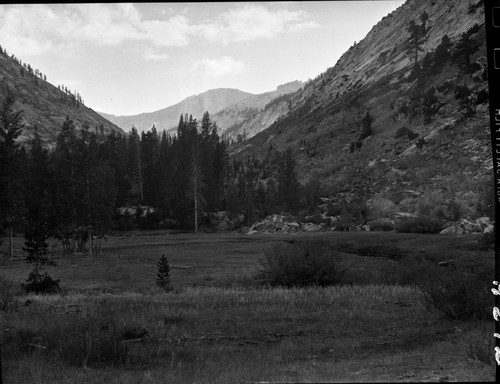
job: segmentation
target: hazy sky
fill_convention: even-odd
[[[81,95],[86,105],[97,111],[120,115],[130,115],[158,110],[177,103],[186,97],[216,88],[234,88],[253,93],[267,92],[286,82],[313,78],[333,66],[343,53],[356,41],[360,41],[378,21],[404,3],[404,0],[379,1],[260,2],[188,3],[148,3],[24,4],[0,5],[0,43],[8,52],[45,74],[49,82],[55,85],[63,84]]]

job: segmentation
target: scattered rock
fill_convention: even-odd
[[[494,224],[489,217],[481,217],[474,219],[463,219],[446,228],[439,233],[446,235],[460,235],[466,233],[489,233],[494,231]]]
[[[483,231],[483,234],[492,233],[494,232],[494,227],[491,223],[490,225],[486,226]]]
[[[464,233],[464,229],[462,227],[453,225],[454,226],[450,226],[441,231],[440,234],[445,235],[460,235]]]
[[[264,220],[254,223],[247,233],[249,235],[257,233],[263,234],[284,233],[311,232],[321,232],[329,228],[324,224],[317,224],[310,222],[302,223],[298,221],[291,215],[284,213],[282,214],[274,214],[266,217]]]

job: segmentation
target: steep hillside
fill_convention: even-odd
[[[193,117],[201,119],[204,112],[208,111],[213,114],[221,110],[231,104],[236,103],[254,95],[235,89],[226,89],[222,88],[207,91],[198,95],[191,96],[172,106],[157,111],[128,116],[116,116],[100,112],[102,116],[108,119],[126,131],[129,131],[133,125],[139,132],[143,130],[147,131],[155,124],[157,131],[168,130],[178,126],[180,115],[187,113],[193,115]]]
[[[8,89],[16,96],[15,110],[24,110],[24,118],[25,128],[19,140],[24,142],[32,138],[35,125],[43,141],[49,145],[54,143],[63,123],[67,117],[73,120],[78,129],[87,126],[92,129],[101,129],[105,134],[113,131],[123,132],[120,128],[107,120],[97,113],[84,105],[71,95],[59,89],[28,70],[16,60],[2,52],[0,56],[0,103],[3,103]]]
[[[225,134],[229,138],[235,139],[240,138],[249,138],[265,129],[289,111],[290,98],[289,95],[294,93],[304,85],[301,81],[294,81],[278,86],[276,90],[260,94],[250,96],[242,101],[235,103],[225,108],[212,116],[214,121],[217,123],[220,132]]]
[[[491,163],[483,5],[481,1],[460,0],[444,4],[434,0],[411,0],[381,20],[362,41],[354,45],[330,68],[292,95],[288,113],[261,133],[232,147],[231,152],[235,158],[257,157],[263,160],[270,151],[291,149],[297,159],[299,178],[304,185],[319,185],[320,193],[334,200],[355,201],[380,211],[376,216],[385,216],[397,211],[425,214],[447,214],[456,206],[462,216],[484,214],[484,203],[491,177]],[[408,29],[412,22],[426,27],[426,39],[418,52],[418,66],[414,61],[415,56]],[[424,21],[420,18],[425,12],[429,17]]]

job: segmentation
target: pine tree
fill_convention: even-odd
[[[129,137],[128,144],[128,167],[130,176],[134,184],[138,187],[139,193],[139,202],[142,203],[144,198],[143,188],[142,167],[142,163],[140,145],[140,138],[136,128],[132,127]]]
[[[467,33],[462,34],[460,39],[456,46],[456,49],[453,55],[461,69],[467,72],[467,70],[471,68],[471,63],[470,58],[479,48],[478,44],[476,44],[470,39],[470,35],[471,34]]]
[[[170,266],[168,260],[164,254],[159,259],[157,264],[158,272],[157,271],[156,285],[167,292],[172,290],[170,279]]]
[[[295,212],[299,205],[300,193],[300,185],[297,179],[295,168],[296,162],[291,149],[287,149],[284,154],[282,154],[279,168],[278,191],[278,201],[284,202],[286,209],[292,212]]]
[[[191,170],[190,191],[188,192],[188,196],[192,197],[194,204],[194,222],[195,234],[199,233],[198,232],[198,219],[199,207],[204,205],[206,202],[206,200],[202,193],[205,188],[204,175],[200,166],[199,161],[199,156],[197,146],[195,142],[193,146],[192,166]]]
[[[27,222],[25,228],[25,245],[22,249],[28,253],[26,260],[29,264],[33,265],[33,269],[29,274],[26,280],[27,284],[22,284],[26,292],[33,292],[38,293],[59,291],[59,280],[55,280],[47,273],[41,274],[41,268],[49,262],[48,255],[48,240],[50,237],[50,230],[47,222],[40,222],[40,217],[39,212],[31,211],[27,216]]]
[[[39,265],[45,264],[47,260],[46,256],[48,252],[48,240],[51,236],[50,197],[48,193],[48,185],[50,182],[48,155],[48,151],[43,148],[37,127],[35,125],[35,136],[32,141],[27,166],[27,176],[25,182],[25,191],[26,221],[24,226],[25,236],[25,247],[23,248],[28,254],[27,261],[35,265],[35,270],[38,270]]]
[[[75,254],[78,250],[76,243],[78,235],[77,230],[83,215],[86,216],[82,207],[85,187],[81,182],[80,171],[82,152],[81,144],[73,120],[67,117],[57,138],[56,147],[53,153],[54,177],[54,182],[52,186],[54,203],[54,212],[58,224],[58,228],[57,232],[58,236],[63,242],[66,251],[71,251]],[[71,242],[65,242],[65,239],[71,234]]]
[[[16,141],[25,125],[22,121],[22,111],[14,111],[15,97],[8,88],[5,100],[0,111],[0,214],[0,218],[7,229],[9,234],[9,253],[10,259],[14,259],[13,238],[14,227],[18,224],[22,217],[23,201],[22,196],[23,192],[22,183],[22,154],[20,148],[20,144]]]
[[[408,48],[407,52],[414,55],[414,66],[417,66],[418,60],[418,53],[423,51],[422,47],[423,43],[427,40],[427,34],[430,28],[427,26],[428,16],[425,10],[420,16],[421,24],[418,25],[415,21],[411,20],[408,26],[407,31],[410,35],[407,41],[410,45]]]
[[[362,121],[362,131],[358,141],[361,141],[366,138],[372,135],[372,126],[373,118],[370,114],[368,110],[365,116]]]
[[[23,249],[27,254],[26,261],[33,266],[33,270],[29,274],[24,287],[27,292],[33,291],[38,292],[57,291],[59,286],[59,280],[54,280],[46,273],[42,275],[41,270],[42,266],[47,264],[49,260],[47,256],[49,252],[49,240],[52,236],[52,231],[50,199],[48,192],[48,187],[50,180],[48,153],[43,147],[35,125],[35,136],[31,144],[31,148],[27,163],[27,177],[25,181],[26,196],[25,196],[27,212],[25,216],[24,233],[25,240]]]

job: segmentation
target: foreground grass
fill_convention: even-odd
[[[420,293],[416,288],[377,285],[298,289],[257,289],[189,288],[179,292],[164,294],[92,294],[70,293],[60,296],[27,296],[18,298],[17,310],[6,314],[22,321],[14,322],[6,333],[3,350],[5,383],[242,383],[268,381],[305,382],[374,381],[493,380],[494,369],[481,364],[474,366],[467,356],[471,340],[490,336],[492,329],[485,325],[481,331],[477,324],[443,321],[440,317],[427,312],[420,302]]]
[[[445,274],[450,271],[436,263],[449,260],[468,262],[470,258],[493,264],[492,252],[478,252],[478,236],[450,237],[393,233],[339,233],[272,236],[250,236],[238,234],[168,234],[161,232],[139,232],[109,237],[102,256],[62,255],[57,248],[51,254],[54,265],[46,267],[50,275],[61,280],[62,294],[50,296],[24,296],[20,287],[31,267],[22,259],[0,263],[0,339],[5,383],[248,383],[266,381],[291,382],[454,381],[490,381],[494,379],[493,343],[494,321],[474,322],[450,321],[423,306],[420,290],[412,286],[419,274],[420,259],[436,268],[435,272]],[[337,246],[346,263],[350,265],[345,282],[353,285],[303,289],[264,289],[257,275],[264,252],[278,242],[324,237]],[[158,257],[163,254],[170,260],[174,293],[160,293],[154,286]],[[22,238],[16,238],[17,254],[22,252]]]

